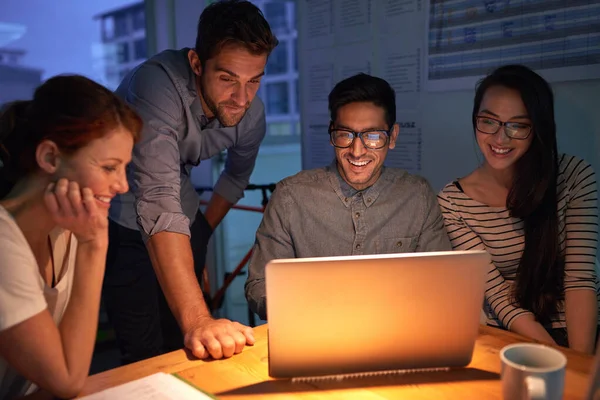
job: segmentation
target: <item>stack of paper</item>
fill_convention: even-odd
[[[161,372],[118,386],[87,396],[80,398],[82,400],[102,400],[125,399],[148,400],[203,400],[201,399],[209,400],[216,399],[216,397],[210,396],[202,392],[174,376]]]

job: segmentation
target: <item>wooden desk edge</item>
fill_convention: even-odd
[[[102,391],[158,372],[176,373],[208,363],[206,361],[197,359],[187,350],[181,349],[163,355],[106,371],[88,377],[83,390],[78,397],[84,396]],[[484,340],[492,342],[499,352],[504,346],[515,343],[536,343],[536,341],[511,332],[492,327],[481,325],[479,329],[478,341]],[[590,355],[577,352],[570,349],[551,345],[568,356],[568,369],[584,374],[590,374],[594,358]],[[267,324],[254,328],[257,342],[267,340]],[[30,400],[44,398],[37,396],[27,396],[26,399]],[[248,347],[243,351],[252,351],[252,347]]]

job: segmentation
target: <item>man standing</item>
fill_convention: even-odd
[[[395,92],[385,80],[364,74],[360,74],[338,82],[329,95],[329,108],[331,120],[329,131],[330,141],[335,148],[335,160],[327,167],[304,171],[281,181],[272,195],[257,233],[245,289],[250,308],[263,319],[267,319],[265,279],[265,265],[275,259],[434,251],[451,250],[436,196],[425,179],[402,170],[383,166],[388,151],[395,147],[399,129],[396,119]]]
[[[131,191],[114,199],[110,212],[109,246],[103,296],[109,319],[114,327],[124,363],[134,362],[185,346],[197,357],[228,357],[254,342],[251,328],[223,319],[213,320],[204,301],[199,283],[205,261],[207,244],[213,231],[230,209],[242,196],[254,167],[259,147],[266,130],[264,105],[256,96],[268,57],[278,42],[259,9],[248,1],[221,0],[205,8],[199,19],[195,49],[167,50],[149,59],[128,74],[116,91],[143,117],[144,125],[141,142],[134,147],[132,162],[127,172]],[[190,181],[191,168],[223,151],[227,149],[227,160],[204,215],[198,211],[199,199]]]

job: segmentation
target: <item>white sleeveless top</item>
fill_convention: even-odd
[[[0,332],[8,329],[38,314],[47,308],[58,326],[62,319],[71,294],[73,281],[77,242],[70,232],[57,228],[50,233],[53,260],[55,267],[55,284],[53,288],[47,286],[40,274],[38,265],[33,253],[22,232],[12,217],[4,208],[0,205]],[[21,376],[0,357],[0,399],[11,398],[28,394],[36,390],[36,385]]]

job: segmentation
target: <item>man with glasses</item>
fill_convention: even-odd
[[[329,94],[329,108],[331,119],[329,130],[330,142],[335,148],[335,160],[327,167],[304,171],[281,181],[272,195],[257,233],[245,289],[250,308],[263,319],[267,319],[265,284],[265,266],[272,259],[435,251],[451,250],[435,194],[424,178],[409,174],[403,170],[383,166],[387,153],[395,147],[399,129],[396,119],[395,92],[385,80],[364,74],[359,74],[339,82]]]

